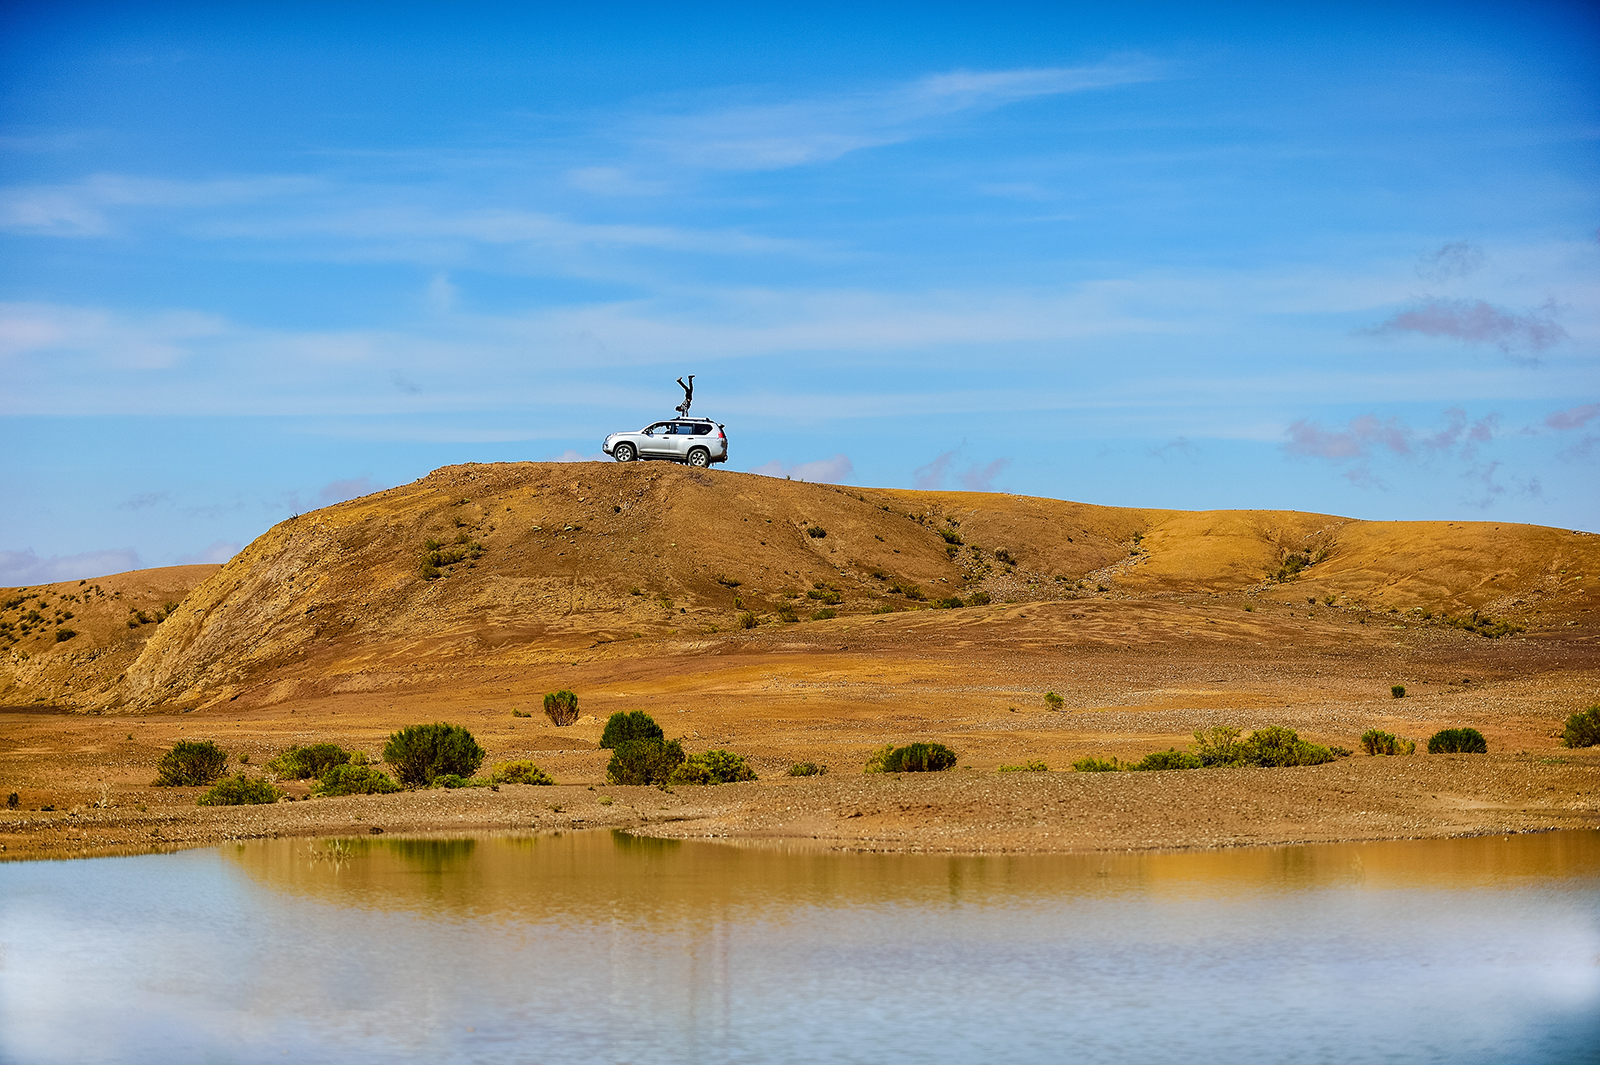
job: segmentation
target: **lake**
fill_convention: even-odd
[[[265,840],[173,854],[0,865],[0,1059],[7,1063],[156,1062],[1229,1062],[1572,1062],[1600,1060],[1600,832],[1165,853],[971,857],[824,853],[798,848],[659,841],[605,831],[555,835],[428,839]]]

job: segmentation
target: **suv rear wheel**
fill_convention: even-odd
[[[628,443],[621,443],[616,446],[613,453],[615,460],[619,462],[632,462],[636,457],[636,451],[633,445]]]
[[[697,447],[689,451],[687,458],[688,464],[693,467],[700,468],[706,468],[709,464],[709,453],[706,448]]]

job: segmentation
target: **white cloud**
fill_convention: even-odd
[[[367,495],[383,489],[370,475],[364,474],[360,477],[335,480],[322,487],[317,494],[318,501],[324,505],[330,505]]]
[[[100,174],[72,184],[44,186],[16,186],[0,189],[0,229],[67,237],[100,236],[112,230],[109,210],[120,207],[160,207],[197,208],[251,202],[310,190],[318,184],[312,179],[295,176],[262,176],[194,182],[176,181],[118,174]]]
[[[176,565],[209,564],[225,564],[241,549],[242,542],[217,540],[198,552],[181,556],[176,561]]]
[[[747,471],[753,474],[775,478],[782,477],[817,483],[839,483],[854,471],[853,463],[847,456],[841,453],[826,459],[787,465],[776,459]]]
[[[140,568],[138,552],[128,549],[112,549],[88,552],[67,556],[39,557],[32,548],[21,551],[0,551],[0,586],[28,586],[109,575]]]

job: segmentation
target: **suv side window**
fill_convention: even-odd
[[[695,435],[706,436],[711,434],[712,430],[711,425],[704,423],[698,423],[694,425],[694,431]]]

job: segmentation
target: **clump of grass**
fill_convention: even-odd
[[[811,620],[816,621],[832,619],[837,616],[837,611],[831,608],[822,608],[815,611],[811,614]]]
[[[956,765],[959,758],[955,752],[943,744],[931,742],[917,742],[901,747],[894,747],[882,759],[882,772],[936,772],[948,769]]]
[[[1596,704],[1583,711],[1575,713],[1567,719],[1563,733],[1563,744],[1569,748],[1577,748],[1593,746],[1600,744],[1600,704]]]
[[[1487,743],[1482,733],[1473,728],[1447,728],[1438,732],[1429,739],[1427,749],[1430,754],[1445,753],[1487,753]]]
[[[180,741],[162,757],[158,765],[158,775],[153,785],[181,787],[209,785],[223,773],[228,761],[228,754],[211,741]]]
[[[267,763],[266,768],[280,779],[293,780],[320,778],[332,767],[349,763],[352,759],[352,753],[332,743],[320,743],[303,747],[298,745],[292,746]]]
[[[897,612],[896,608],[892,604],[884,603],[872,610],[874,615],[891,614]]]
[[[530,718],[533,716],[531,712],[519,710],[514,708],[511,712],[511,716],[515,718]]]
[[[977,606],[988,605],[993,601],[990,593],[983,589],[979,589],[972,594],[967,600],[968,606]]]
[[[827,768],[809,760],[792,764],[789,768],[788,775],[792,777],[803,777],[827,774]]]
[[[1062,709],[1064,705],[1064,698],[1053,691],[1047,691],[1043,696],[1044,701],[1050,710],[1054,711],[1058,711]]]
[[[1149,753],[1140,761],[1125,767],[1132,771],[1156,771],[1198,769],[1203,765],[1199,756],[1189,752],[1182,752],[1174,749]]]
[[[1332,761],[1336,756],[1329,748],[1300,739],[1296,730],[1273,725],[1254,730],[1242,741],[1240,730],[1225,725],[1195,732],[1194,755],[1200,759],[1201,767],[1275,767],[1316,765]]]
[[[754,780],[758,777],[742,756],[724,749],[713,749],[688,758],[669,774],[668,783],[675,785],[684,784],[713,785]]]
[[[598,746],[602,749],[615,749],[619,744],[632,740],[664,740],[664,731],[647,712],[637,710],[628,712],[616,711],[608,719]]]
[[[559,727],[569,726],[578,720],[579,715],[577,695],[568,689],[545,694],[543,704],[545,713],[552,723]]]
[[[1415,749],[1415,742],[1381,730],[1370,729],[1360,737],[1361,748],[1366,754],[1374,756],[1411,755]]]
[[[74,638],[78,633],[74,630],[67,628],[60,628],[55,631],[55,641],[59,643],[67,641]]]
[[[872,751],[864,767],[864,773],[879,773],[884,772],[887,758],[895,749],[894,744],[887,744]]]
[[[748,630],[756,628],[759,622],[757,616],[749,610],[745,610],[738,616],[737,623],[741,629]]]
[[[1072,762],[1072,769],[1077,772],[1113,772],[1118,771],[1124,767],[1114,756],[1107,759],[1101,759],[1090,756]]]
[[[607,767],[607,782],[614,785],[666,785],[673,771],[687,759],[679,740],[665,741],[658,739],[636,739],[621,742],[615,749]]]
[[[313,788],[312,793],[319,796],[338,796],[362,794],[384,794],[400,790],[400,785],[386,773],[371,766],[343,763],[327,769]]]
[[[814,587],[806,592],[807,598],[818,601],[826,605],[839,605],[842,601],[842,594],[836,586],[819,581],[814,583]]]
[[[946,597],[934,601],[932,605],[938,609],[953,609],[965,607],[967,605],[962,599],[955,597]]]
[[[407,787],[430,786],[439,777],[449,775],[468,777],[482,764],[485,753],[468,730],[462,727],[444,723],[411,726],[394,733],[389,737],[383,752],[384,761],[394,767],[401,783]]]
[[[1495,621],[1487,615],[1481,615],[1478,611],[1474,611],[1470,618],[1447,616],[1444,620],[1450,626],[1491,639],[1522,632],[1524,627],[1505,620]]]
[[[959,546],[964,542],[961,535],[953,529],[944,528],[937,530],[947,544]]]
[[[794,608],[789,604],[785,603],[778,606],[777,613],[778,618],[781,622],[790,623],[797,622],[800,620],[798,615]]]
[[[1391,694],[1392,698],[1397,699],[1404,698],[1406,694],[1406,689],[1404,685],[1393,685],[1391,688]]]
[[[197,799],[197,806],[232,806],[276,803],[283,795],[282,791],[264,779],[249,777],[241,773],[223,777],[206,792]]]
[[[816,539],[825,538],[827,534],[826,530],[820,526],[813,525],[807,527],[806,531],[808,536]]]
[[[555,784],[555,780],[530,760],[518,760],[501,763],[492,771],[489,779],[494,784],[518,784],[546,786]]]
[[[1047,772],[1049,768],[1047,764],[1039,760],[1029,760],[1021,764],[1011,765],[1002,765],[998,767],[998,772]]]

